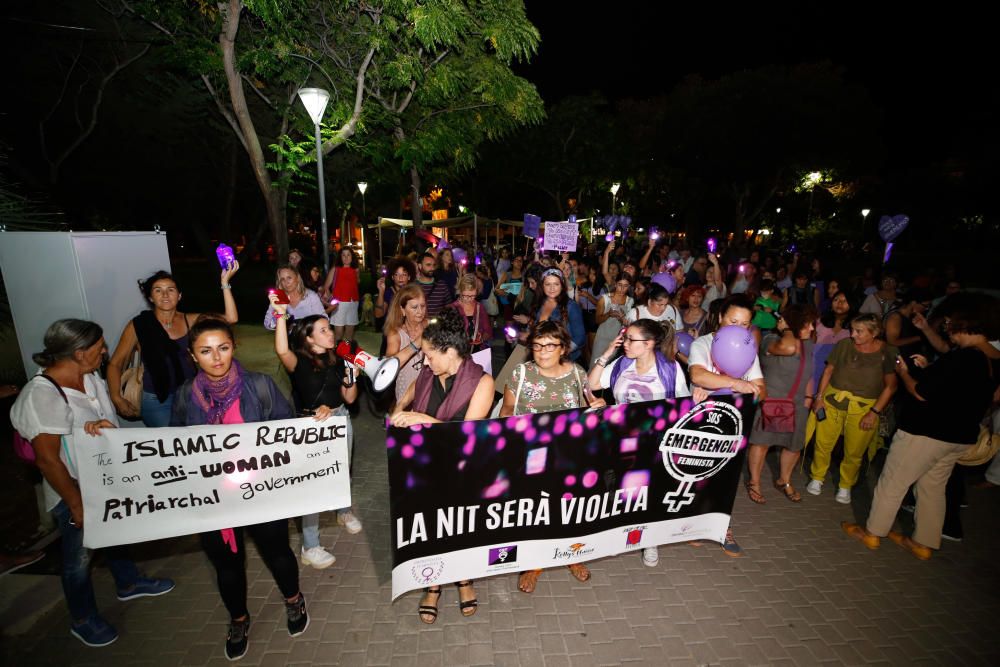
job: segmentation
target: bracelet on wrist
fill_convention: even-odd
[[[873,406],[868,410],[871,412],[881,417],[882,413],[882,412]]]
[[[231,284],[227,283],[223,284],[221,284],[221,288],[225,290],[230,290],[231,288]]]
[[[605,367],[607,366],[608,360],[604,357],[598,357],[595,362],[596,364],[602,366],[600,367]]]

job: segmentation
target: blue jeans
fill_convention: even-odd
[[[60,501],[52,511],[61,532],[61,551],[63,566],[61,577],[65,597],[73,621],[78,622],[98,613],[90,572],[91,551],[82,545],[82,529],[70,524],[72,514],[64,501]],[[139,572],[134,562],[127,558],[127,551],[122,545],[104,549],[111,573],[119,590],[127,589],[134,585],[140,576]]]
[[[321,515],[317,514],[306,515],[301,517],[302,523],[302,545],[304,549],[309,549],[320,545],[319,535],[320,531],[319,524]],[[345,406],[341,406],[333,410],[332,414],[335,416],[343,416],[348,417],[346,434],[348,441],[348,466],[353,458],[353,429],[349,414]],[[350,511],[350,507],[338,509],[338,513]]]
[[[141,405],[141,418],[144,424],[148,427],[164,427],[169,426],[171,417],[174,394],[169,395],[164,403],[160,403],[155,393],[143,391]]]

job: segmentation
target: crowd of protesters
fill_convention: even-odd
[[[720,391],[788,404],[789,429],[770,429],[760,408],[748,434],[746,491],[753,504],[767,504],[762,477],[769,448],[779,448],[775,491],[793,504],[804,501],[791,478],[806,448],[813,447],[807,493],[819,496],[828,480],[836,484],[835,501],[846,504],[877,449],[889,448],[866,525],[844,522],[843,531],[874,549],[885,536],[925,561],[945,538],[961,539],[962,478],[955,464],[981,436],[980,425],[998,401],[1000,317],[996,300],[949,280],[946,295],[917,280],[905,285],[893,272],[837,275],[815,258],[712,240],[712,252],[649,237],[627,236],[567,253],[512,252],[508,249],[411,247],[380,265],[367,264],[374,280],[373,316],[382,337],[380,354],[400,360],[387,416],[398,427],[488,418],[514,415],[693,396],[697,403]],[[106,350],[99,324],[61,319],[50,326],[36,361],[43,369],[22,391],[11,413],[15,428],[34,445],[49,505],[63,533],[63,582],[73,634],[90,647],[114,642],[118,632],[98,614],[80,532],[85,520],[74,466],[60,443],[79,425],[92,434],[118,426],[118,417],[141,418],[147,426],[243,423],[306,416],[319,420],[346,415],[359,394],[357,369],[335,353],[339,343],[352,343],[359,320],[361,257],[344,247],[327,273],[297,250],[277,269],[263,325],[274,332],[274,351],[294,390],[291,405],[278,391],[271,378],[244,370],[234,358],[237,314],[230,283],[239,265],[227,265],[220,274],[224,315],[201,315],[178,310],[182,294],[172,275],[158,270],[141,285],[150,308],[128,323],[107,366],[107,382],[99,373]],[[245,533],[253,537],[283,596],[291,637],[309,626],[305,596],[299,588],[298,564],[325,569],[337,560],[320,543],[319,515],[303,516],[299,558],[291,549],[287,520],[204,533],[200,537],[230,618],[225,653],[233,661],[246,654],[251,620],[246,606]],[[711,351],[716,331],[735,326],[752,333],[759,354],[742,377],[731,377],[718,368]],[[112,549],[107,555],[121,599],[167,593],[174,582],[142,577],[122,549]],[[116,391],[131,356],[140,355],[146,370],[138,405]],[[425,588],[417,610],[423,623],[435,623],[442,589]],[[479,607],[473,581],[457,582],[460,613],[470,617]],[[917,528],[910,537],[892,530],[898,509],[912,503]],[[354,534],[363,528],[351,507],[337,510],[337,523]],[[542,571],[522,571],[517,588],[531,594]],[[721,545],[727,556],[744,554],[730,529]],[[472,354],[491,353],[494,372],[487,374]],[[642,562],[655,568],[660,554],[656,547],[644,549]],[[580,583],[592,578],[585,564],[568,568]],[[839,441],[845,453],[832,473],[831,456]],[[984,484],[1000,483],[1000,472],[992,470]]]

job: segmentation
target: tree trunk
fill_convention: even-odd
[[[422,203],[420,195],[421,187],[421,179],[419,171],[416,166],[411,166],[410,170],[411,190],[412,203],[411,208],[413,227],[414,233],[422,228]]]
[[[261,145],[245,98],[242,79],[236,67],[235,40],[238,32],[242,3],[238,0],[229,0],[227,5],[222,5],[222,28],[219,38],[223,61],[233,112],[237,120],[258,186],[265,201],[268,221],[275,247],[276,257],[280,260],[288,255],[288,239],[285,204],[287,199],[287,192],[280,188],[275,187],[269,173]]]

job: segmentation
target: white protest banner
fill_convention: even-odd
[[[242,424],[140,429],[104,429],[99,437],[89,436],[81,429],[74,430],[75,454],[84,505],[84,546],[95,548],[153,540],[295,517],[351,505],[348,465],[347,417],[332,417],[320,423],[311,418]]]
[[[579,223],[575,222],[556,222],[546,221],[545,226],[543,250],[547,251],[570,252],[575,252],[577,247],[577,242],[579,234]]]

